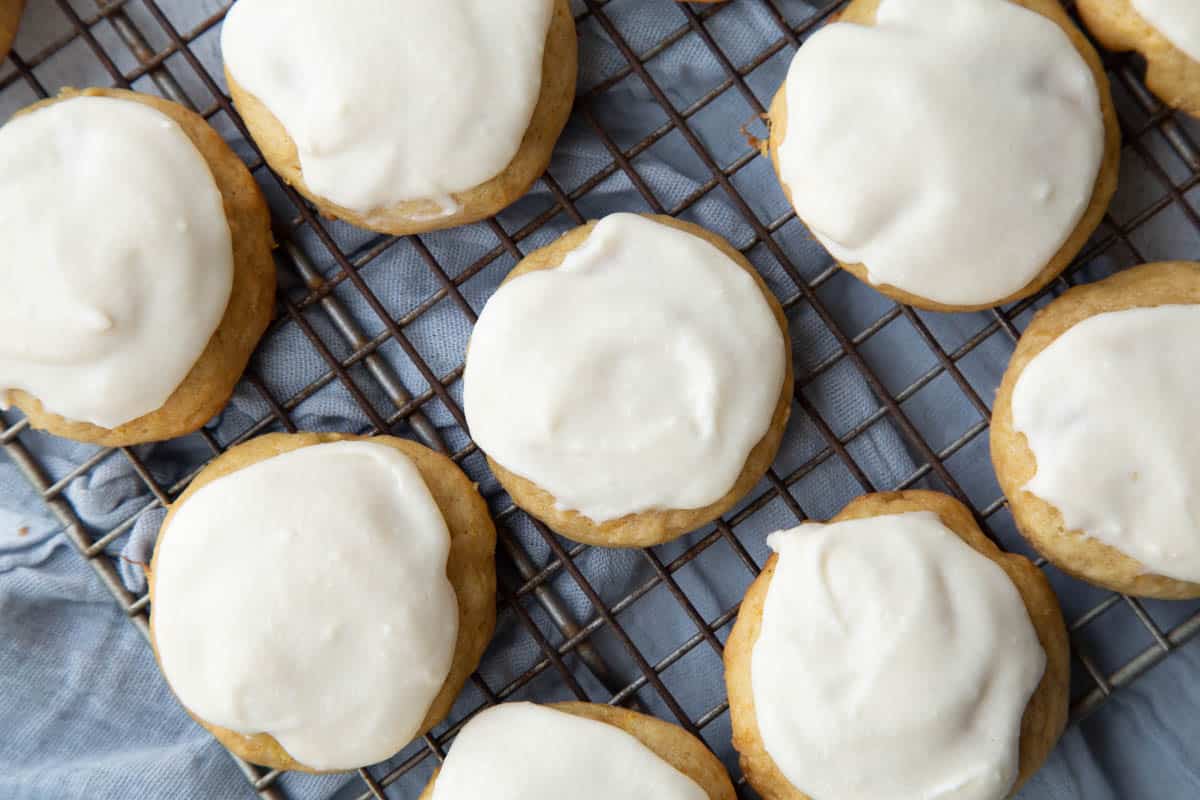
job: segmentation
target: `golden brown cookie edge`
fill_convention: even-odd
[[[1117,187],[1120,155],[1120,130],[1106,73],[1096,51],[1055,0],[1011,0],[1053,21],[1064,31],[1091,71],[1099,93],[1105,133],[1104,151],[1089,205],[1075,228],[1048,264],[1026,286],[1006,297],[991,303],[972,305],[943,304],[888,284],[871,283],[864,264],[835,263],[860,281],[900,303],[922,309],[943,312],[961,312],[982,310],[1011,303],[1037,293],[1062,273],[1082,248],[1103,218]],[[767,145],[774,170],[789,204],[794,206],[790,189],[783,179],[778,156],[779,148],[786,136],[787,120],[786,79],[774,96],[769,111],[769,135]],[[836,21],[873,25],[879,0],[853,0],[840,14]]]
[[[1070,668],[1068,635],[1057,599],[1044,574],[1025,557],[1003,552],[982,533],[968,508],[947,494],[922,490],[866,494],[852,501],[829,522],[917,511],[934,511],[943,523],[972,548],[1002,568],[1019,592],[1047,658],[1045,671],[1023,714],[1019,747],[1019,772],[1011,792],[1015,793],[1044,762],[1064,730],[1068,716]],[[743,599],[735,625],[726,643],[724,659],[734,745],[747,780],[768,800],[813,800],[790,784],[767,751],[758,729],[751,684],[751,657],[761,629],[763,606],[778,558],[773,553]]]
[[[610,705],[584,702],[561,702],[546,706],[562,712],[612,725],[635,737],[645,746],[676,769],[695,781],[708,795],[711,800],[736,800],[736,794],[727,772],[719,760],[699,739],[679,726],[649,715]],[[438,772],[434,772],[418,800],[431,800]]]
[[[130,100],[153,108],[177,122],[205,159],[221,194],[232,240],[234,271],[230,297],[223,318],[193,367],[161,408],[112,429],[65,418],[46,410],[40,400],[21,390],[11,391],[12,404],[24,412],[32,426],[69,439],[107,446],[125,446],[177,437],[199,429],[226,405],[271,317],[274,305],[275,277],[269,211],[259,189],[249,171],[224,140],[199,115],[175,103],[153,96],[120,89],[89,88],[84,90],[64,89],[57,97],[39,101],[19,111],[18,115],[77,96],[96,96]]]
[[[20,21],[24,10],[25,0],[0,0],[0,59],[4,59],[10,51],[16,36]]]
[[[1129,0],[1077,0],[1076,8],[1086,27],[1107,49],[1119,52],[1138,51],[1147,62],[1146,85],[1164,104],[1200,118],[1200,64],[1178,48],[1138,14]]]
[[[1019,377],[1030,361],[1074,324],[1099,313],[1177,303],[1200,303],[1200,262],[1161,262],[1137,266],[1098,282],[1072,288],[1039,312],[1024,332],[1005,371],[993,408],[990,436],[991,457],[996,474],[1021,534],[1043,555],[1065,573],[1103,587],[1128,594],[1165,599],[1200,598],[1200,583],[1190,583],[1144,572],[1144,566],[1118,550],[1077,530],[1068,530],[1058,509],[1023,488],[1036,472],[1036,460],[1024,434],[1015,431],[1012,416],[1012,394]]]
[[[766,473],[779,449],[790,414],[793,380],[790,332],[782,307],[762,278],[746,258],[721,237],[697,225],[667,216],[646,214],[646,218],[699,237],[718,248],[754,279],[779,326],[785,346],[785,373],[778,400],[767,431],[750,452],[741,473],[727,493],[713,503],[701,508],[640,512],[598,524],[575,511],[560,509],[554,496],[533,482],[510,471],[489,456],[487,460],[490,468],[517,505],[556,532],[577,542],[604,547],[645,547],[669,541],[716,519],[735,505]],[[569,232],[554,242],[529,254],[510,272],[501,285],[526,273],[557,268],[568,254],[583,244],[597,222],[592,221]]]
[[[283,453],[309,446],[337,441],[367,441],[392,447],[413,460],[446,521],[451,537],[451,548],[446,572],[456,593],[460,626],[451,667],[441,690],[434,699],[417,735],[423,734],[446,717],[466,680],[477,666],[492,637],[496,619],[495,528],[486,504],[469,478],[452,460],[420,444],[391,436],[372,437],[335,433],[272,433],[257,437],[227,451],[203,469],[174,503],[161,526],[150,567],[146,570],[152,610],[158,545],[167,534],[175,513],[194,493],[212,481]],[[187,711],[194,720],[210,732],[222,745],[246,761],[277,769],[322,773],[294,760],[272,735],[266,734],[247,735],[214,725]],[[161,669],[154,633],[153,612],[150,619],[151,646]]]
[[[573,105],[578,65],[577,38],[568,0],[556,0],[544,52],[541,90],[530,124],[515,156],[499,174],[474,188],[451,195],[460,208],[454,214],[444,215],[438,203],[431,199],[408,201],[386,208],[364,213],[345,208],[313,192],[304,181],[297,147],[284,126],[264,103],[238,83],[227,67],[224,72],[234,104],[266,161],[276,173],[327,217],[341,220],[362,228],[395,235],[416,234],[468,224],[494,215],[524,195],[548,166],[554,146],[566,123]]]

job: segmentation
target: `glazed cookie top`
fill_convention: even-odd
[[[363,213],[417,199],[435,200],[453,214],[452,193],[471,189],[500,173],[514,157],[528,128],[540,94],[543,52],[554,5],[553,0],[390,0],[350,0],[334,3],[323,0],[240,0],[227,14],[222,33],[222,49],[229,74],[277,117],[296,144],[306,185],[315,193],[349,209]]]
[[[1038,469],[1024,489],[1058,508],[1068,529],[1079,530],[1139,561],[1152,572],[1183,581],[1200,581],[1200,427],[1196,426],[1195,410],[1200,391],[1200,305],[1168,305],[1100,313],[1075,324],[1034,357],[1020,373],[1012,393],[1013,428],[1025,435]]]
[[[914,512],[821,524],[807,524],[767,539],[779,557],[764,602],[761,630],[751,655],[751,684],[759,728],[766,749],[788,781],[810,797],[847,800],[954,796],[963,800],[998,800],[1008,794],[1018,773],[1018,752],[1022,714],[1044,671],[1046,658],[1019,592],[1001,568],[961,540],[931,512]]]
[[[51,103],[17,116],[0,128],[0,237],[7,250],[0,303],[0,404],[10,389],[21,389],[38,398],[48,411],[110,429],[161,408],[198,360],[225,313],[233,281],[233,248],[220,192],[205,160],[182,129],[166,115],[141,103],[116,98],[80,96]]]
[[[697,784],[627,732],[606,723],[530,703],[505,703],[485,710],[472,719],[458,735],[434,784],[432,800],[558,800],[567,796],[577,800],[611,800],[615,798],[654,798],[658,800],[708,800],[708,794]]]
[[[1173,44],[1194,60],[1200,61],[1200,4],[1194,0],[1131,0],[1133,6],[1140,16]]]
[[[459,619],[455,592],[445,573],[451,539],[445,521],[413,461],[393,448],[367,441],[316,444],[260,461],[203,486],[175,510],[156,552],[152,627],[162,669],[172,689],[189,710],[207,722],[245,734],[269,733],[297,760],[317,770],[348,769],[383,760],[401,749],[416,733],[451,669]]]
[[[581,246],[570,252],[558,267],[526,273],[504,284],[488,301],[472,334],[464,379],[464,406],[471,433],[489,457],[552,494],[559,506],[600,522],[643,511],[700,508],[720,499],[737,480],[752,449],[769,429],[785,373],[785,344],[776,318],[753,277],[713,245],[699,237],[634,214],[617,213],[599,221]]]
[[[1024,288],[1043,270],[1076,227],[1089,204],[1104,152],[1104,128],[1099,93],[1088,65],[1056,23],[1007,0],[960,0],[952,4],[907,0],[881,0],[873,26],[837,22],[815,33],[797,52],[786,79],[787,127],[778,155],[780,173],[800,217],[841,263],[863,264],[872,280],[948,305],[979,305],[998,301]]]

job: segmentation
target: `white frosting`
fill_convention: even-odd
[[[305,447],[254,464],[204,486],[177,510],[156,554],[152,625],[163,673],[183,704],[206,721],[246,734],[269,733],[298,761],[321,770],[348,769],[389,758],[415,736],[452,663],[458,624],[456,594],[446,575],[450,534],[436,504],[412,461],[391,447],[369,442],[338,442]]]
[[[1002,569],[962,541],[931,512],[916,512],[824,524],[810,524],[772,535],[767,542],[779,555],[764,605],[761,631],[752,651],[752,690],[759,729],[768,753],[791,784],[816,800],[934,800],[999,800],[1007,795],[1018,773],[1020,726],[1023,712],[1045,669],[1045,655],[1019,593]]]
[[[222,48],[229,74],[277,117],[296,144],[305,182],[313,192],[346,208],[364,213],[410,200],[430,199],[447,209],[446,196],[478,186],[501,172],[517,153],[540,95],[543,53],[555,0],[341,0],[240,0],[229,11],[222,30]]]
[[[0,238],[6,250],[0,299],[0,402],[12,388],[36,395],[48,412],[111,429],[160,408],[191,370],[220,322],[229,299],[233,273],[232,243],[220,193],[203,157],[175,121],[156,110],[131,100],[77,96],[17,117],[0,128]]]
[[[550,492],[560,505],[598,522],[648,510],[699,508],[726,494],[744,467],[748,454],[769,428],[785,372],[785,347],[777,321],[754,279],[729,257],[701,238],[634,214],[620,213],[601,219],[581,246],[569,253],[558,268],[527,273],[505,284],[490,298],[473,331],[464,378],[464,408],[473,438],[492,459]]]
[[[1132,5],[1139,15],[1174,45],[1194,60],[1200,61],[1200,2],[1196,0],[1132,0]]]
[[[546,707],[524,702],[496,705],[478,714],[460,731],[435,782],[432,800],[608,800],[642,798],[658,800],[708,800],[708,795],[696,782],[673,767],[629,733],[603,722],[579,717]]]
[[[788,127],[778,153],[782,176],[799,216],[840,262],[865,264],[872,282],[890,284],[936,302],[959,305],[991,304],[1023,288],[1046,266],[1076,226],[1088,206],[1103,154],[1104,130],[1097,87],[1087,65],[1056,23],[1005,0],[882,0],[873,27],[844,23],[832,24],[813,35],[798,51],[787,76]]]
[[[1200,305],[1172,305],[1097,314],[1074,325],[1033,358],[1022,371],[1012,393],[1013,428],[1025,435],[1037,462],[1037,472],[1024,488],[1061,510],[1067,529],[1080,530],[1134,558],[1155,573],[1185,581],[1200,581],[1200,428],[1195,417],[1200,394]]]

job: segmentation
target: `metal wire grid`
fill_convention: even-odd
[[[672,558],[653,548],[641,552],[653,576],[615,602],[607,603],[576,560],[587,547],[563,541],[531,519],[551,557],[539,564],[509,530],[520,511],[508,504],[495,514],[500,537],[500,602],[541,651],[537,662],[505,686],[492,687],[477,673],[472,680],[487,705],[507,699],[550,670],[578,697],[637,706],[639,693],[651,690],[681,726],[699,736],[728,710],[724,701],[696,715],[686,712],[661,675],[695,648],[710,648],[718,656],[737,605],[707,619],[678,581],[681,571],[719,541],[734,554],[728,569],[745,571],[748,582],[760,568],[735,532],[740,524],[778,499],[797,521],[807,518],[796,486],[826,462],[840,462],[864,492],[926,485],[944,489],[972,506],[988,534],[996,538],[1007,511],[1002,495],[983,502],[968,496],[948,464],[985,440],[990,407],[966,375],[963,362],[997,334],[1014,343],[1031,310],[1070,286],[1083,266],[1114,251],[1125,264],[1147,260],[1137,236],[1155,217],[1171,209],[1200,237],[1200,148],[1182,120],[1159,105],[1142,84],[1134,58],[1108,57],[1106,65],[1115,86],[1132,101],[1121,115],[1126,159],[1137,159],[1162,194],[1122,223],[1110,216],[1067,274],[1038,296],[990,313],[982,327],[952,348],[942,343],[931,317],[897,304],[853,334],[847,332],[818,292],[838,271],[833,266],[806,280],[776,238],[793,214],[762,222],[734,183],[737,175],[758,156],[752,149],[722,166],[694,130],[693,118],[726,91],[736,92],[757,114],[766,111],[748,81],[752,72],[780,52],[797,45],[844,4],[827,2],[797,23],[789,20],[786,0],[736,0],[761,3],[778,26],[778,40],[746,63],[733,63],[712,32],[713,19],[734,4],[681,8],[682,24],[647,49],[636,53],[610,15],[611,0],[583,0],[576,19],[601,31],[626,61],[623,67],[579,97],[575,112],[604,144],[612,161],[569,192],[548,173],[541,179],[557,203],[511,234],[495,219],[485,222],[498,244],[453,277],[418,236],[410,238],[439,288],[407,314],[392,316],[359,272],[395,241],[382,236],[355,252],[343,251],[310,207],[266,169],[257,151],[248,163],[260,181],[284,191],[294,210],[292,218],[275,220],[283,266],[308,287],[301,298],[281,291],[276,326],[296,325],[327,365],[327,372],[291,397],[276,398],[253,370],[244,377],[271,410],[225,448],[268,429],[296,430],[289,412],[333,381],[342,384],[377,432],[405,426],[432,448],[447,451],[445,440],[422,409],[439,400],[465,433],[463,413],[447,389],[463,374],[461,365],[438,376],[406,335],[404,329],[445,298],[473,323],[476,316],[460,287],[499,258],[523,256],[522,244],[559,213],[580,225],[579,200],[611,176],[624,174],[653,211],[679,216],[709,193],[717,190],[755,232],[747,251],[762,247],[792,284],[784,308],[809,307],[835,336],[839,350],[797,377],[793,415],[806,418],[824,443],[818,453],[782,475],[773,468],[752,499]],[[162,485],[133,449],[102,449],[53,482],[22,441],[32,434],[25,420],[0,416],[0,446],[24,473],[140,633],[148,635],[148,596],[135,596],[124,587],[106,548],[131,529],[139,516],[179,495],[198,469],[171,485]],[[220,23],[224,9],[189,30],[179,30],[155,0],[97,0],[89,14],[68,0],[54,0],[72,30],[33,55],[9,57],[16,70],[0,87],[22,81],[41,98],[59,88],[44,85],[35,70],[74,42],[83,42],[120,88],[148,76],[162,95],[194,107],[166,63],[191,71],[213,98],[199,113],[211,119],[222,112],[249,138],[230,102],[190,46]],[[1200,631],[1200,611],[1161,626],[1144,602],[1112,593],[1069,622],[1085,688],[1073,700],[1072,719],[1079,720]],[[107,532],[87,530],[63,492],[109,457],[125,458],[153,496],[150,504]],[[637,156],[671,133],[679,133],[709,172],[709,179],[676,205],[665,209],[633,162]],[[695,627],[695,634],[652,664],[617,617],[658,586],[666,588]],[[687,107],[677,108],[650,72],[652,60],[688,36],[698,40],[726,77]],[[622,147],[600,122],[594,104],[603,93],[625,79],[639,79],[667,115],[666,123],[632,146]],[[936,379],[948,376],[980,418],[948,445],[933,447],[904,404]],[[852,366],[877,398],[878,409],[850,429],[837,434],[804,390],[840,363]],[[889,391],[865,350],[880,332],[902,318],[934,356],[935,364],[898,391]],[[881,420],[892,423],[920,465],[895,486],[877,485],[852,454],[855,441]],[[1148,635],[1150,644],[1114,665],[1099,665],[1087,636],[1118,607],[1126,608]],[[385,798],[387,786],[420,764],[440,761],[463,716],[384,774],[361,768],[362,798]],[[386,342],[395,342],[431,387],[413,396],[378,352]],[[334,293],[344,283],[353,288],[379,318],[383,332],[368,338]],[[615,637],[637,679],[621,681],[591,640],[601,630]],[[592,617],[576,621],[555,591],[552,581],[565,573],[592,605]],[[310,231],[340,269],[325,279],[295,241],[300,230]],[[278,774],[235,760],[255,791],[264,798],[283,798]],[[338,358],[303,312],[316,307],[326,314],[350,355]],[[139,3],[169,42],[156,51],[128,11]],[[376,408],[349,373],[358,368],[384,392],[394,407],[385,413]],[[122,72],[98,32],[114,33],[138,65]],[[532,602],[562,636],[556,643],[534,622]],[[612,696],[589,697],[580,680],[585,672]],[[225,449],[209,430],[201,431],[213,458]],[[460,462],[477,451],[470,442],[450,454]],[[1187,169],[1164,162],[1162,142]],[[739,778],[741,796],[755,796]]]

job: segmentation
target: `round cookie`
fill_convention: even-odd
[[[1104,47],[1114,51],[1138,51],[1147,61],[1146,85],[1166,104],[1200,118],[1200,63],[1177,47],[1140,15],[1129,0],[1078,0],[1076,7],[1085,25]]]
[[[314,193],[305,182],[297,146],[279,119],[256,97],[239,84],[227,67],[225,74],[232,98],[267,164],[327,217],[342,220],[357,226],[394,235],[413,234],[463,225],[492,216],[522,196],[547,168],[553,148],[569,116],[574,100],[577,69],[577,41],[573,18],[568,0],[556,0],[545,46],[540,94],[529,126],[516,154],[503,170],[490,179],[468,190],[451,194],[458,209],[448,215],[433,199],[412,200],[364,213],[347,208]]]
[[[1063,571],[1081,579],[1126,594],[1166,599],[1200,598],[1200,584],[1148,573],[1141,563],[1117,549],[1078,530],[1068,530],[1059,509],[1023,488],[1039,469],[1025,435],[1015,430],[1013,416],[1013,391],[1023,371],[1034,358],[1070,328],[1088,318],[1107,312],[1183,303],[1200,304],[1200,262],[1166,262],[1138,266],[1096,283],[1072,288],[1040,312],[1023,333],[1002,380],[993,410],[990,438],[993,465],[1017,525],[1027,540],[1041,553]]]
[[[495,529],[486,505],[473,483],[450,459],[416,443],[391,436],[367,437],[335,433],[274,433],[257,437],[229,450],[210,463],[171,506],[161,528],[151,564],[147,572],[152,610],[156,588],[156,565],[162,541],[169,535],[173,516],[197,491],[215,480],[265,460],[304,447],[335,442],[367,441],[396,449],[414,463],[444,519],[451,537],[446,573],[457,597],[459,625],[452,663],[442,688],[428,709],[418,735],[423,734],[446,717],[466,680],[477,666],[491,638],[496,618],[496,580],[494,564]],[[320,772],[294,760],[275,738],[265,733],[247,735],[212,724],[187,712],[229,750],[249,762],[279,769]],[[162,666],[155,640],[153,611],[151,617],[151,645]]]
[[[699,784],[712,800],[735,800],[737,796],[724,767],[716,757],[702,742],[680,727],[648,715],[611,705],[581,702],[563,702],[548,705],[549,707],[568,714],[609,724],[633,736],[658,756]],[[439,772],[435,772],[418,800],[432,800],[434,786]]]
[[[719,236],[697,225],[662,215],[644,215],[656,222],[698,237],[715,246],[754,279],[777,322],[786,348],[785,375],[768,429],[750,452],[736,481],[720,499],[701,508],[645,511],[598,523],[575,511],[559,507],[557,499],[532,481],[509,470],[488,455],[487,461],[492,471],[517,505],[563,536],[582,543],[608,547],[645,547],[669,541],[712,521],[733,507],[765,474],[779,449],[790,412],[793,383],[790,343],[787,319],[777,299],[747,259]],[[554,242],[529,254],[506,277],[501,286],[522,275],[558,267],[567,255],[584,244],[597,222],[593,221],[574,229]]]
[[[849,503],[830,523],[917,511],[933,511],[944,525],[977,552],[1000,566],[1019,592],[1046,657],[1045,671],[1022,716],[1019,746],[1019,773],[1012,790],[1013,794],[1044,763],[1067,723],[1070,673],[1068,636],[1056,596],[1044,574],[1025,557],[1003,552],[982,533],[969,510],[957,500],[938,492],[910,490],[863,495]],[[751,656],[761,630],[764,605],[779,556],[773,553],[756,580],[751,584],[741,604],[737,620],[727,642],[724,657],[734,745],[739,752],[741,768],[752,786],[767,800],[813,800],[793,787],[768,753],[759,729],[751,683]]]
[[[125,90],[92,88],[79,91],[65,88],[56,98],[41,101],[22,110],[19,115],[75,97],[111,97],[144,104],[174,119],[204,158],[221,194],[232,241],[234,273],[230,299],[215,333],[187,376],[161,408],[111,429],[65,418],[46,410],[38,399],[18,389],[10,392],[12,404],[24,412],[32,426],[66,438],[107,446],[123,446],[177,437],[199,429],[227,403],[271,317],[274,302],[275,270],[269,212],[260,190],[243,163],[203,118],[175,103],[153,96]]]
[[[1073,231],[1038,275],[1021,289],[995,302],[975,305],[954,305],[941,303],[885,283],[872,283],[863,264],[837,262],[840,267],[897,302],[924,309],[947,312],[980,310],[1009,303],[1034,294],[1047,285],[1067,267],[1101,221],[1116,190],[1120,152],[1120,130],[1105,71],[1097,53],[1056,0],[1010,0],[1016,4],[1037,13],[1053,22],[1063,30],[1087,65],[1094,78],[1100,97],[1105,132],[1103,157],[1087,209]],[[779,149],[787,134],[787,86],[786,81],[775,94],[768,114],[769,138],[760,145],[764,155],[769,155],[790,205],[792,201],[792,191],[783,180],[779,157]],[[852,0],[833,21],[873,25],[880,0]]]
[[[16,35],[19,24],[24,8],[25,0],[0,0],[0,60],[8,55]]]

